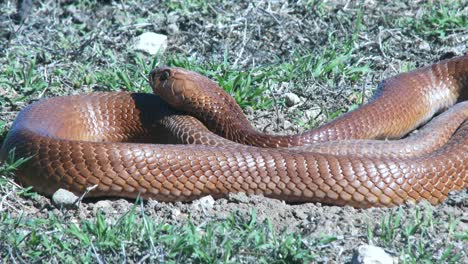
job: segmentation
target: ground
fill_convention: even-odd
[[[66,1],[35,1],[29,12],[26,4],[18,16],[15,1],[0,1],[0,145],[18,112],[33,101],[53,96],[88,93],[94,91],[131,91],[150,92],[146,76],[154,66],[165,64],[196,70],[214,79],[233,95],[257,129],[270,133],[283,134],[297,133],[321,124],[366,102],[382,79],[443,59],[468,53],[468,1],[359,1],[233,1]],[[156,201],[86,200],[76,209],[56,208],[48,198],[17,186],[11,176],[15,166],[3,163],[0,173],[0,257],[3,262],[182,262],[209,263],[213,262],[338,263],[350,262],[353,251],[361,244],[373,244],[382,247],[405,263],[437,262],[446,263],[468,263],[468,218],[466,190],[453,195],[442,205],[410,204],[395,208],[357,209],[316,204],[287,204],[278,200],[235,194],[206,206],[201,203],[161,203]],[[132,41],[144,31],[168,35],[168,48],[163,54],[153,56],[132,50]],[[288,92],[299,96],[299,101],[289,107],[285,97]]]

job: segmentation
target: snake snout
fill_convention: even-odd
[[[181,70],[177,68],[165,67],[159,67],[152,70],[149,75],[149,79],[150,85],[154,93],[160,97],[172,106],[176,108],[182,104],[184,100],[184,85],[185,81],[180,78],[179,79]]]
[[[157,82],[163,82],[168,80],[172,74],[171,73],[171,69],[168,67],[162,66],[164,67],[158,67],[152,70],[149,75],[149,80],[151,87],[155,88],[155,85],[157,85]]]

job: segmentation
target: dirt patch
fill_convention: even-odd
[[[138,214],[142,211],[152,219],[175,225],[185,223],[189,220],[196,225],[202,225],[212,221],[229,219],[233,215],[247,221],[252,218],[252,212],[255,212],[255,218],[257,222],[269,221],[277,233],[297,233],[306,238],[315,241],[330,241],[320,246],[319,254],[316,258],[317,263],[342,263],[349,262],[353,253],[359,245],[368,244],[374,244],[382,246],[392,254],[397,255],[403,243],[399,228],[408,228],[416,225],[431,224],[432,240],[424,242],[425,250],[431,250],[436,254],[442,254],[448,242],[446,238],[451,235],[448,227],[453,219],[460,219],[459,223],[452,232],[464,233],[468,228],[468,214],[466,208],[468,197],[466,191],[452,194],[448,201],[456,200],[462,201],[464,205],[446,203],[435,207],[425,203],[414,205],[407,205],[396,208],[382,208],[356,209],[349,207],[328,206],[313,203],[292,205],[281,201],[260,196],[248,196],[244,194],[232,194],[228,198],[216,200],[212,205],[204,207],[199,205],[199,200],[189,203],[163,203],[152,200],[147,201],[141,204],[123,199],[88,201],[83,203],[75,210],[60,209],[51,204],[50,199],[40,196],[26,199],[10,194],[2,203],[3,208],[7,205],[12,206],[3,209],[15,216],[38,218],[48,218],[52,214],[62,221],[69,223],[80,223],[84,220],[94,220],[98,213],[102,214],[108,223],[115,223],[126,213],[134,208]],[[384,221],[394,222],[397,216],[402,226],[395,226],[394,241],[388,241],[383,245],[381,237],[388,236],[388,230],[382,228]],[[466,243],[454,244],[453,254],[462,254],[462,262],[466,260],[464,253],[468,248]],[[373,233],[373,237],[369,237],[369,231]],[[424,223],[428,218],[431,223]],[[421,238],[426,235],[420,234]]]

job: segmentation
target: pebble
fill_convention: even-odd
[[[283,125],[283,129],[288,130],[286,129],[290,129],[293,125],[290,121],[286,120],[284,120]]]
[[[468,193],[464,191],[450,191],[449,194],[445,203],[452,206],[464,207],[468,205]]]
[[[389,254],[382,248],[366,244],[359,247],[354,253],[352,259],[352,264],[398,264],[398,258],[394,257]]]
[[[53,204],[58,208],[75,208],[75,210],[78,206],[78,203],[75,202],[80,198],[73,193],[67,190],[63,189],[59,189],[53,194],[52,199]]]
[[[254,114],[255,111],[254,110],[251,106],[248,106],[243,109],[245,115],[250,115]]]
[[[197,200],[193,201],[192,205],[194,208],[198,208],[205,212],[208,211],[212,209],[215,203],[215,202],[214,198],[210,195],[208,195]]]
[[[167,22],[168,24],[172,24],[176,23],[179,20],[180,16],[175,12],[170,12],[167,16]]]
[[[421,41],[419,44],[419,49],[426,51],[430,51],[431,49],[431,47],[429,43],[425,41]]]
[[[286,105],[286,106],[291,107],[300,103],[301,101],[298,95],[297,95],[293,93],[285,93],[283,97],[284,97]]]
[[[167,30],[168,34],[173,35],[178,34],[179,32],[179,27],[175,24],[170,24],[167,26]]]
[[[240,192],[238,193],[229,193],[227,199],[232,202],[239,203],[246,203],[244,204],[250,203],[250,199],[249,198],[245,193]]]
[[[307,122],[308,122],[311,124],[319,124],[325,121],[326,121],[326,115],[322,112],[320,108],[313,108],[304,111],[304,116]]]
[[[171,211],[172,215],[172,218],[175,219],[179,218],[181,215],[181,211],[179,209],[175,208],[174,207]]]
[[[159,52],[160,53],[164,52],[167,46],[167,36],[165,35],[159,34],[152,32],[146,32],[142,34],[135,38],[134,43],[134,50],[139,51],[145,52],[151,55],[155,55]]]
[[[306,118],[311,119],[316,119],[322,112],[320,108],[310,108],[312,109],[305,110],[304,113]]]
[[[95,215],[99,211],[104,214],[109,215],[111,215],[115,211],[113,207],[111,202],[107,200],[102,200],[97,202],[96,202],[93,208],[93,212]]]

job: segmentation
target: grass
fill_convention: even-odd
[[[3,135],[7,133],[6,128],[6,121],[0,120],[0,135]]]
[[[247,219],[241,217],[234,213],[224,220],[216,220],[196,225],[190,220],[177,225],[170,224],[163,221],[155,221],[143,212],[138,214],[135,207],[115,221],[109,221],[102,214],[98,213],[94,221],[85,220],[77,224],[65,221],[52,214],[42,219],[30,219],[26,217],[13,217],[7,213],[0,214],[0,247],[6,249],[0,252],[0,257],[4,262],[19,261],[33,262],[40,261],[48,261],[74,263],[144,261],[171,263],[237,263],[251,259],[256,259],[257,263],[301,263],[314,260],[309,245],[297,234],[290,234],[283,232],[277,235],[268,221],[257,222],[255,212]]]
[[[175,12],[173,11],[178,11],[182,13],[191,13],[195,11],[199,11],[203,13],[207,13],[207,9],[209,8],[210,4],[217,4],[218,1],[214,1],[211,3],[201,0],[186,0],[178,1],[170,0],[166,0],[164,3],[168,9],[169,10]]]
[[[10,90],[15,90],[19,92],[23,95],[12,99],[12,102],[24,100],[25,97],[29,95],[35,91],[39,91],[47,87],[47,83],[43,79],[41,75],[37,72],[36,61],[33,59],[24,65],[20,65],[19,63],[12,61],[8,64],[3,72],[0,76],[0,83],[6,86],[7,91]]]
[[[190,219],[178,224],[171,224],[161,220],[154,220],[145,213],[142,205],[138,212],[136,209],[141,204],[137,202],[132,209],[115,220],[109,219],[99,212],[94,220],[83,220],[79,224],[71,222],[51,213],[45,218],[31,218],[20,215],[15,217],[6,212],[0,213],[0,249],[0,257],[3,262],[21,261],[26,262],[62,262],[73,263],[145,261],[171,263],[235,263],[253,261],[257,263],[307,263],[316,259],[324,247],[331,247],[344,242],[346,237],[339,238],[327,235],[315,237],[286,232],[275,232],[269,220],[258,223],[254,209],[247,218],[233,212],[227,219],[218,219],[196,224]],[[457,233],[453,231],[459,222],[452,220],[446,227],[450,234],[451,245],[442,250],[430,236],[434,224],[431,210],[424,214],[417,210],[409,220],[403,221],[401,210],[387,214],[379,225],[369,224],[368,231],[368,240],[377,245],[384,246],[388,250],[397,250],[401,263],[459,263],[462,254],[455,251],[454,244],[466,242],[468,233]],[[402,242],[404,247],[398,247]]]
[[[17,159],[15,157],[15,151],[13,148],[8,154],[7,158],[3,161],[2,160],[2,164],[0,167],[0,174],[3,175],[9,176],[13,176],[15,171],[28,161],[31,158],[24,158],[24,157]]]
[[[422,11],[419,19],[415,19],[410,17],[401,17],[395,21],[395,25],[404,28],[408,27],[412,31],[426,39],[433,40],[443,39],[447,37],[447,35],[457,31],[468,30],[468,16],[465,11],[466,7],[466,1],[461,0],[450,1],[446,0],[444,1],[430,1],[427,5],[422,7]]]
[[[439,245],[435,244],[431,236],[435,225],[432,210],[429,206],[425,214],[418,207],[410,219],[402,224],[402,218],[403,214],[402,207],[384,216],[376,230],[371,230],[372,225],[368,224],[368,240],[370,244],[375,243],[386,248],[395,248],[398,243],[403,243],[399,256],[403,263],[458,263],[462,257],[462,253],[454,251],[454,244],[458,242],[466,244],[468,231],[455,232],[455,228],[459,223],[459,219],[450,218],[449,222],[445,225],[449,234],[449,238],[452,242],[445,248],[441,249]]]
[[[159,56],[149,60],[140,55],[133,57],[131,62],[113,65],[93,72],[87,65],[78,65],[71,75],[68,71],[55,70],[47,77],[63,81],[49,84],[43,80],[43,76],[37,71],[35,59],[24,65],[13,63],[9,65],[0,77],[7,86],[7,90],[20,92],[22,96],[14,97],[11,102],[27,101],[29,95],[40,93],[45,89],[63,85],[64,82],[76,88],[87,86],[92,88],[97,86],[106,91],[112,91],[125,90],[135,92],[151,92],[147,78],[150,71],[156,66],[163,65],[181,67],[204,74],[215,81],[226,91],[231,94],[242,108],[249,106],[255,109],[270,109],[273,104],[273,100],[268,94],[269,87],[285,82],[295,82],[308,77],[318,81],[323,80],[333,80],[333,76],[345,76],[351,80],[356,81],[364,74],[370,71],[368,63],[362,66],[350,64],[352,50],[348,50],[344,53],[338,53],[342,46],[324,50],[322,55],[305,54],[295,53],[289,62],[284,62],[274,66],[268,66],[254,67],[247,70],[236,69],[225,60],[221,62],[202,63],[190,58],[174,55],[165,57]],[[117,56],[112,53],[107,53],[110,58]]]
[[[272,99],[264,95],[268,88],[267,83],[270,73],[263,67],[252,68],[246,71],[242,71],[230,65],[226,59],[221,62],[200,63],[193,59],[181,57],[182,56],[172,56],[167,59],[165,63],[169,66],[181,67],[198,72],[212,79],[216,82],[227,92],[232,95],[238,104],[243,108],[250,106],[256,109],[268,109],[273,103]]]
[[[294,84],[304,80],[310,79],[316,82],[325,82],[331,85],[339,78],[343,77],[354,82],[359,81],[362,76],[370,71],[370,64],[352,60],[355,55],[354,43],[361,29],[362,15],[360,10],[355,23],[355,31],[344,41],[330,33],[326,47],[318,53],[307,51],[297,51],[286,61],[278,61],[272,65],[263,65],[246,69],[240,69],[229,63],[226,51],[223,61],[212,60],[207,63],[203,63],[192,58],[171,54],[167,56],[159,55],[151,59],[138,54],[125,61],[117,54],[98,45],[98,52],[102,52],[108,64],[95,70],[92,65],[84,64],[73,65],[73,70],[62,70],[58,68],[48,73],[48,79],[53,81],[44,80],[43,74],[38,69],[35,57],[26,62],[18,63],[18,54],[8,54],[8,62],[6,68],[0,75],[0,83],[6,85],[8,91],[14,90],[17,96],[13,97],[13,102],[20,101],[28,101],[30,95],[40,94],[46,89],[55,89],[64,86],[70,86],[76,89],[82,89],[86,87],[96,87],[100,90],[109,91],[125,90],[135,92],[151,92],[147,77],[150,70],[159,65],[164,65],[181,67],[202,73],[215,81],[226,91],[234,97],[239,105],[243,108],[248,106],[254,109],[270,109],[274,103],[271,94],[270,87],[286,82]],[[71,39],[62,37],[58,42],[58,49],[63,50],[69,49],[74,50],[71,55],[83,49],[73,37]],[[179,2],[167,1],[166,4],[176,9],[189,7],[198,8],[207,8],[203,1],[185,1]],[[333,118],[347,110],[341,110],[329,115],[329,119]],[[93,2],[83,1],[79,5],[88,6]],[[52,59],[46,54],[40,54],[46,60]],[[8,98],[0,98],[0,103]],[[299,89],[293,85],[292,90]]]

